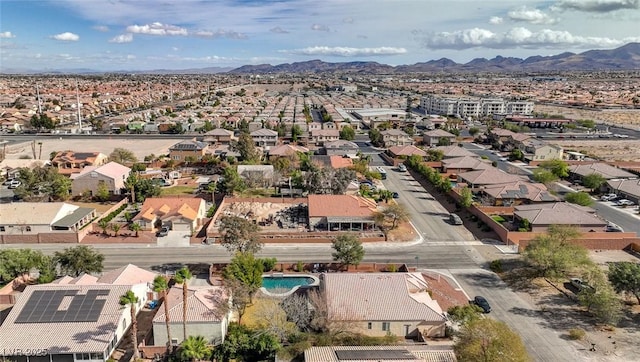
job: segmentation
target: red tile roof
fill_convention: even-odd
[[[340,217],[349,216],[366,217],[371,216],[376,209],[376,202],[359,196],[351,195],[308,195],[309,217]]]

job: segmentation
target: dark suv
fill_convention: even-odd
[[[482,309],[484,313],[489,313],[491,312],[491,308],[488,302],[484,297],[480,296],[475,296],[474,301],[473,299],[472,303],[478,306]]]
[[[166,227],[167,226],[163,227],[157,232],[156,236],[159,237],[163,237],[168,235],[169,229],[170,228]]]

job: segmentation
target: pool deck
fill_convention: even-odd
[[[316,276],[311,274],[303,273],[289,274],[281,272],[272,272],[263,274],[263,278],[266,277],[276,277],[280,278],[295,277],[307,277],[315,280],[311,283],[304,286],[306,287],[319,286],[320,282],[319,278]],[[260,291],[265,295],[270,297],[274,297],[283,298],[291,295],[297,291],[301,286],[296,286],[284,293],[274,293],[267,291],[267,289],[263,287],[260,288]]]

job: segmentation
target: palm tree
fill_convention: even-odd
[[[162,293],[164,310],[165,318],[165,322],[167,333],[168,344],[168,348],[169,354],[172,350],[172,342],[170,328],[170,324],[169,310],[167,298],[168,291],[169,287],[168,282],[166,278],[160,275],[159,275],[154,278],[153,285],[153,290],[158,293]]]
[[[106,231],[109,227],[109,221],[106,219],[104,218],[98,221],[98,226],[102,229],[102,233],[106,235]]]
[[[110,223],[110,227],[114,232],[114,236],[117,237],[118,235],[119,230],[121,229],[121,225],[117,223],[112,223],[111,225]]]
[[[134,222],[128,226],[129,230],[130,230],[135,232],[135,237],[139,237],[139,232],[142,228],[140,224],[136,222]]]
[[[189,360],[193,362],[210,359],[212,354],[212,349],[204,338],[205,337],[199,335],[197,336],[190,336],[182,342],[181,347],[180,345],[179,355],[182,360]]]
[[[130,307],[131,325],[131,336],[133,344],[133,359],[135,360],[139,359],[138,342],[137,337],[137,333],[136,306],[139,301],[138,297],[134,293],[133,291],[129,290],[124,294],[120,298],[120,305]]]
[[[183,267],[175,273],[175,280],[177,284],[182,284],[183,294],[183,340],[187,338],[186,324],[187,304],[187,297],[188,287],[187,283],[192,277],[191,273],[187,267]]]

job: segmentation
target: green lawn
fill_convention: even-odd
[[[492,219],[499,223],[502,223],[506,221],[503,217],[499,215],[494,215],[496,216],[492,216]]]
[[[171,187],[165,187],[161,189],[161,191],[160,196],[179,195],[193,195],[194,190],[196,190],[196,187],[190,186],[173,186]]]

